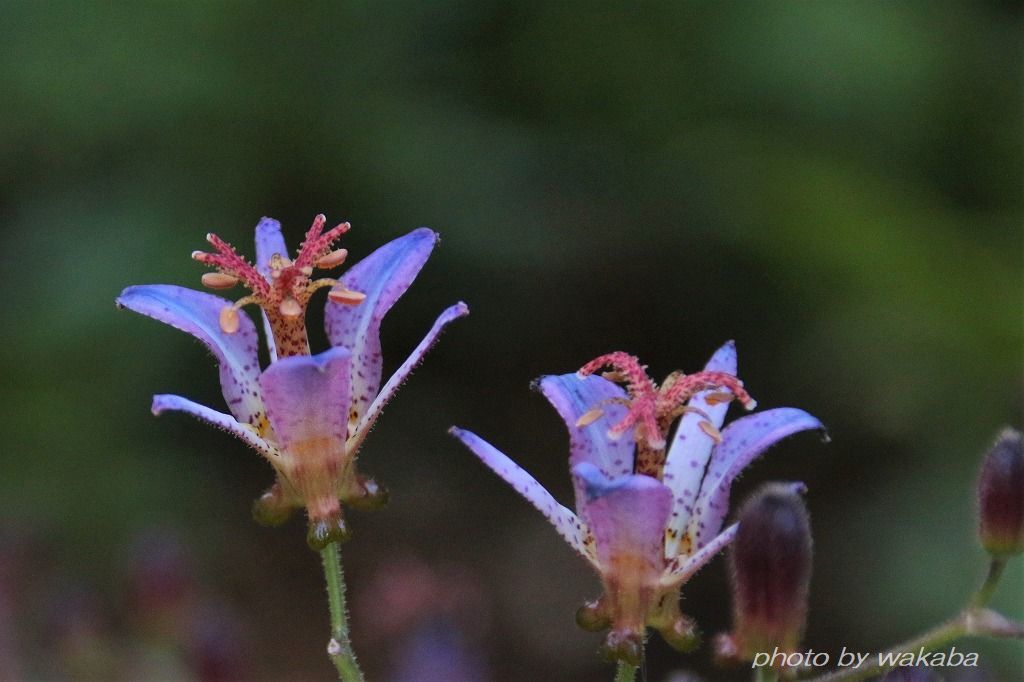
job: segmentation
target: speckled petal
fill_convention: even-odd
[[[714,448],[708,470],[695,505],[694,514],[687,529],[687,534],[695,550],[701,548],[718,532],[728,512],[729,491],[733,481],[739,473],[764,451],[782,439],[801,431],[824,428],[820,421],[802,410],[794,408],[776,408],[744,417],[732,422],[722,433],[722,442]]]
[[[540,391],[555,408],[566,424],[570,435],[570,465],[590,461],[605,475],[611,478],[632,474],[635,443],[632,430],[628,430],[617,438],[609,438],[608,433],[610,427],[623,419],[627,411],[626,406],[613,401],[626,398],[626,393],[621,387],[601,377],[593,375],[581,378],[575,373],[560,375],[550,375],[541,378],[539,382]],[[596,420],[583,426],[577,426],[578,419],[596,407],[603,412]]]
[[[281,449],[288,452],[304,452],[311,449],[344,457],[348,426],[350,354],[346,348],[334,348],[314,356],[290,356],[270,365],[260,378],[267,414]]]
[[[348,348],[352,354],[352,411],[356,416],[355,422],[366,413],[380,386],[382,372],[381,349],[379,335],[381,321],[386,313],[411,284],[425,263],[438,239],[438,235],[427,228],[420,228],[381,247],[347,271],[339,280],[348,289],[366,294],[366,298],[358,306],[328,302],[325,317],[326,331],[332,345]]]
[[[591,540],[586,528],[572,511],[559,503],[547,490],[528,473],[507,456],[473,433],[453,426],[448,432],[459,440],[477,456],[488,467],[508,483],[547,518],[573,549],[593,563],[596,562]]]
[[[231,302],[217,296],[172,285],[143,285],[126,288],[117,299],[117,304],[170,325],[194,336],[207,346],[218,359],[222,391],[230,411],[238,421],[262,428],[264,421],[264,412],[259,393],[258,380],[260,369],[257,352],[258,341],[254,324],[247,315],[239,315],[239,328],[235,333],[227,334],[221,330],[219,322],[220,311]]]
[[[288,252],[279,221],[264,216],[255,228],[256,268],[264,277],[270,280],[270,270],[269,261],[274,254],[280,254],[283,258],[288,258]],[[277,361],[276,346],[266,313],[261,310],[260,314],[263,321],[264,335],[271,363]]]
[[[712,437],[699,426],[702,421],[709,421],[716,429],[720,430],[730,403],[725,402],[709,405],[705,397],[712,393],[722,391],[706,391],[698,393],[687,404],[699,409],[708,417],[692,412],[682,415],[667,455],[663,479],[673,492],[673,508],[666,534],[665,557],[671,559],[680,553],[680,547],[714,444]],[[726,372],[737,375],[737,356],[735,342],[729,341],[716,351],[705,366],[706,371]]]
[[[229,415],[217,411],[177,395],[162,394],[153,396],[152,411],[155,416],[167,411],[178,411],[187,413],[235,436],[256,450],[265,457],[272,461],[279,456],[277,449],[257,435],[255,429],[247,424],[241,424]]]
[[[663,536],[671,505],[671,491],[661,482],[650,476],[632,474],[614,479],[605,476],[594,463],[585,461],[574,465],[572,471],[577,500],[577,508],[592,533],[598,561],[605,571],[614,571],[623,567],[642,576],[660,576],[665,566],[663,555]]]
[[[674,585],[686,582],[732,542],[735,536],[740,524],[733,524],[693,554],[688,556],[678,556],[670,563],[662,582],[667,585]]]
[[[446,326],[451,322],[470,313],[466,303],[460,302],[442,312],[427,334],[410,355],[389,379],[373,401],[368,410],[362,417],[349,443],[350,450],[356,452],[386,404],[435,343]]]
[[[257,225],[255,229],[256,269],[270,281],[270,260],[275,253],[284,258],[290,257],[284,240],[279,221],[264,216]]]

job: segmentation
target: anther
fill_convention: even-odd
[[[700,429],[711,438],[716,444],[720,444],[723,440],[721,432],[711,423],[707,421],[701,421],[699,424]]]
[[[234,286],[239,282],[238,278],[224,273],[216,272],[209,272],[202,275],[201,279],[201,283],[205,286],[212,289],[226,289]]]
[[[302,313],[302,307],[296,299],[292,298],[286,298],[281,303],[279,307],[279,311],[284,317],[294,318],[300,316]]]
[[[732,401],[735,396],[728,392],[713,392],[704,397],[704,399],[708,405],[713,406],[722,403],[726,403]]]
[[[228,334],[232,334],[238,331],[240,324],[239,315],[237,309],[233,306],[229,305],[221,309],[219,316],[219,324],[222,330]]]
[[[348,305],[357,305],[363,302],[366,298],[366,294],[361,292],[356,291],[345,288],[334,288],[328,294],[329,300],[336,303]]]
[[[316,263],[316,267],[323,269],[330,269],[341,265],[346,259],[348,255],[348,250],[343,248],[339,248],[320,258]]]
[[[575,424],[578,427],[584,427],[593,423],[603,415],[604,411],[599,408],[592,408],[578,418]]]

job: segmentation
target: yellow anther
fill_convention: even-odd
[[[576,427],[582,427],[590,425],[603,415],[603,410],[599,408],[592,408],[580,416],[576,421]]]
[[[300,316],[302,313],[302,307],[296,299],[292,298],[286,298],[280,303],[279,310],[282,315],[286,317],[293,318]]]
[[[233,306],[226,306],[220,310],[219,319],[219,324],[222,330],[228,334],[232,334],[238,331],[240,324],[240,319],[237,309]]]
[[[204,286],[213,289],[226,289],[235,286],[239,281],[237,277],[219,272],[209,272],[202,275],[201,281]]]
[[[716,444],[720,444],[722,441],[722,434],[714,425],[707,421],[701,421],[699,424],[700,429],[706,434],[713,439]]]
[[[348,253],[347,249],[341,248],[330,252],[318,260],[316,266],[322,269],[328,269],[336,267],[344,262],[347,257]]]
[[[366,294],[345,288],[334,288],[328,294],[329,300],[333,302],[348,305],[357,305],[363,302],[366,298]]]

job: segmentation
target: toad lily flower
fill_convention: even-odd
[[[646,626],[654,627],[675,649],[688,650],[697,644],[695,625],[679,611],[679,587],[734,539],[737,524],[722,531],[732,482],[743,469],[770,446],[795,432],[824,428],[816,418],[797,408],[776,408],[737,419],[720,431],[730,400],[737,399],[750,409],[755,405],[736,375],[736,350],[731,341],[715,352],[703,372],[691,375],[675,372],[658,388],[635,358],[620,352],[600,357],[576,373],[543,377],[537,385],[567,425],[570,438],[570,464],[576,499],[576,513],[557,502],[536,480],[504,454],[468,430],[453,427],[451,433],[546,516],[565,540],[598,571],[604,588],[603,597],[580,608],[576,621],[590,631],[611,627],[603,648],[607,656],[638,665]],[[603,377],[593,373],[608,365],[614,370]],[[669,444],[668,431],[678,417],[678,424]]]
[[[366,507],[384,503],[387,493],[373,481],[356,472],[355,455],[384,406],[450,322],[469,313],[461,301],[443,312],[418,347],[383,386],[379,331],[382,318],[415,279],[437,242],[437,234],[422,227],[381,247],[337,279],[311,279],[315,268],[334,268],[343,262],[348,252],[333,245],[349,228],[347,222],[324,232],[325,217],[316,217],[294,261],[290,261],[278,221],[264,217],[256,228],[256,265],[252,265],[216,235],[206,237],[217,253],[194,252],[193,258],[218,270],[202,276],[203,285],[219,290],[243,283],[251,293],[234,303],[217,296],[172,285],[129,286],[117,299],[117,304],[192,334],[213,353],[219,364],[220,380],[229,415],[174,395],[154,395],[152,411],[158,415],[166,411],[184,411],[241,439],[265,457],[276,470],[276,482],[253,506],[256,519],[271,526],[283,523],[296,508],[306,507],[309,520],[308,542],[316,549],[348,536],[340,504]],[[325,317],[331,349],[311,357],[305,321],[306,308],[314,291],[330,286]],[[237,311],[249,303],[260,305],[270,360],[269,366],[261,371],[256,328],[251,319]]]

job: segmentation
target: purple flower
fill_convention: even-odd
[[[340,504],[371,506],[383,502],[386,494],[375,482],[356,472],[355,456],[385,404],[427,352],[447,324],[469,312],[461,301],[443,312],[423,340],[383,387],[379,328],[384,315],[413,282],[438,240],[435,232],[423,227],[388,243],[347,271],[340,279],[312,279],[313,270],[337,267],[348,253],[332,245],[349,228],[346,222],[324,233],[324,216],[315,219],[294,261],[290,261],[278,221],[264,217],[256,228],[256,263],[254,267],[214,234],[207,237],[218,253],[194,252],[193,258],[218,269],[203,276],[205,286],[221,289],[243,283],[251,293],[234,303],[214,295],[171,285],[144,285],[125,288],[116,303],[191,334],[209,348],[219,363],[221,384],[229,415],[174,395],[154,395],[153,414],[171,410],[186,412],[234,435],[261,453],[276,470],[276,482],[253,506],[256,519],[271,525],[282,523],[297,508],[306,507],[309,519],[309,543],[318,548],[347,536]],[[314,291],[331,286],[325,315],[327,334],[333,348],[310,356],[304,314]],[[250,302],[260,306],[271,363],[261,369],[256,328],[251,319],[237,312]]]
[[[736,377],[736,350],[731,341],[714,353],[703,372],[692,375],[674,373],[658,388],[635,359],[621,352],[603,356],[576,373],[541,378],[539,388],[567,425],[570,438],[570,467],[575,490],[576,513],[557,502],[536,480],[505,455],[470,431],[454,428],[450,432],[545,515],[565,540],[597,570],[604,586],[603,597],[582,607],[576,618],[582,627],[594,630],[612,627],[604,646],[608,656],[637,664],[646,626],[655,627],[670,644],[683,651],[697,644],[693,624],[679,612],[679,588],[735,537],[737,524],[722,530],[732,482],[748,464],[776,442],[798,431],[824,428],[816,418],[797,408],[777,408],[737,419],[719,433],[730,400],[735,397],[752,409],[754,404]],[[605,378],[591,373],[608,364],[616,370]],[[678,418],[678,425],[671,439],[667,438],[670,425]],[[613,382],[625,382],[625,390]]]

